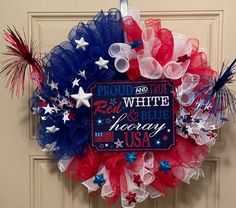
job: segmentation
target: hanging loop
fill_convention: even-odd
[[[120,9],[122,16],[122,17],[127,16],[128,12],[128,0],[120,0]]]

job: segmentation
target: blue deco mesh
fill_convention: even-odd
[[[127,79],[125,75],[118,73],[114,67],[114,60],[108,54],[108,49],[111,44],[117,42],[124,42],[124,32],[122,26],[122,20],[120,11],[116,9],[110,9],[107,15],[102,11],[97,14],[93,19],[86,24],[81,23],[70,30],[68,40],[54,47],[51,51],[44,59],[44,68],[47,79],[47,83],[42,85],[42,90],[36,89],[33,96],[30,101],[31,109],[40,116],[39,132],[38,139],[40,145],[44,148],[53,143],[57,143],[52,153],[55,159],[63,159],[77,155],[83,155],[85,147],[90,143],[90,109],[83,105],[78,109],[73,105],[69,105],[73,100],[69,95],[78,93],[79,87],[83,88],[85,92],[88,92],[91,86],[96,82],[101,82],[105,81]],[[99,57],[109,61],[108,65],[109,69],[100,69],[94,62],[99,60]],[[75,49],[77,45],[75,41],[83,37],[89,44],[84,51],[82,48]],[[66,111],[70,112],[74,118],[64,123],[63,119],[63,115]],[[60,129],[54,133],[46,133],[46,127],[54,126]],[[52,113],[45,113],[44,107],[47,104],[55,108]],[[79,86],[73,86],[72,83],[75,78],[80,79]],[[51,82],[57,83],[57,89],[50,87]],[[86,77],[82,77],[80,72],[85,71]],[[41,103],[47,103],[43,106]]]

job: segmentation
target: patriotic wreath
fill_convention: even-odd
[[[23,92],[25,72],[28,66],[30,78],[37,87],[30,101],[31,112],[40,116],[39,125],[38,141],[44,151],[52,153],[53,158],[57,160],[60,171],[72,178],[79,181],[88,188],[88,193],[101,191],[101,196],[107,203],[114,203],[120,196],[122,207],[134,207],[136,203],[142,202],[149,196],[153,198],[168,194],[169,190],[184,182],[189,183],[191,178],[196,180],[204,175],[201,165],[216,140],[216,129],[220,128],[235,112],[235,98],[226,85],[233,81],[233,76],[235,72],[235,60],[229,65],[223,66],[219,74],[208,65],[206,54],[199,49],[199,41],[181,34],[172,32],[168,29],[161,27],[160,19],[148,19],[144,21],[144,29],[130,16],[121,17],[120,10],[112,9],[106,14],[102,11],[86,24],[80,23],[69,32],[68,40],[56,46],[41,60],[35,52],[33,43],[29,44],[21,38],[18,32],[9,28],[5,33],[5,39],[9,42],[7,54],[13,56],[6,63],[1,72],[7,76],[11,91],[18,95]],[[168,116],[173,120],[173,139],[166,150],[157,147],[168,143],[168,134],[171,130],[162,125],[143,124],[133,104],[134,100],[127,99],[125,104],[118,102],[123,85],[128,93],[131,85],[137,90],[134,98],[143,105],[147,102],[147,106],[154,102],[157,106],[162,103],[162,111],[157,112],[165,112],[167,100],[173,98]],[[150,86],[169,86],[169,98],[158,97],[158,90],[153,92],[152,97],[148,98],[144,96]],[[129,112],[130,114],[122,114],[121,121],[125,117],[133,124],[129,125],[118,126],[116,113]],[[122,134],[110,130],[114,127],[131,135],[131,140],[113,136]],[[152,121],[162,122],[165,118],[164,114],[160,117],[151,111]],[[119,85],[115,94],[109,93],[110,88]],[[95,135],[99,147],[95,148],[92,139]],[[140,140],[141,134],[137,134],[141,128],[144,138]],[[153,135],[149,138],[151,134],[146,135],[146,131],[152,131]],[[109,130],[102,132],[107,126],[111,126]],[[101,87],[93,90],[96,84]],[[151,110],[159,108],[152,105]],[[97,107],[95,101],[101,102]],[[146,145],[149,149],[141,149]],[[146,106],[144,114],[148,111]],[[165,132],[160,136],[161,130]],[[106,100],[104,94],[106,89]]]

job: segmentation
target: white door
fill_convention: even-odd
[[[4,87],[4,82],[0,78],[0,208],[69,208],[104,207],[103,200],[89,197],[86,190],[79,184],[65,179],[59,172],[49,156],[40,151],[36,139],[37,128],[35,119],[30,115],[27,102],[33,92],[29,86],[24,96],[19,99],[10,99],[10,95]],[[219,69],[224,58],[231,60],[236,56],[236,29],[235,25],[236,19],[236,0],[230,0],[183,0],[179,1],[167,0],[129,0],[129,6],[140,9],[143,20],[150,17],[161,18],[163,26],[199,39],[202,47],[207,49],[210,62],[214,69]],[[30,0],[0,0],[0,27],[1,31],[9,25],[14,25],[19,29],[25,28],[26,32],[33,35],[38,42],[38,49],[42,52],[48,51],[55,45],[66,39],[69,29],[80,21],[87,21],[102,8],[105,12],[110,8],[119,7],[120,2],[116,0],[42,0],[38,1]],[[205,178],[197,182],[193,182],[189,185],[183,185],[173,191],[170,195],[154,200],[149,200],[137,207],[181,208],[234,208],[236,203],[236,195],[235,191],[236,181],[236,163],[235,156],[236,142],[235,138],[236,132],[235,123],[230,123],[221,130],[219,140],[204,165]],[[4,52],[5,48],[3,38],[0,38],[0,53]],[[0,61],[4,60],[4,56],[0,55]],[[119,202],[116,206],[120,207]]]

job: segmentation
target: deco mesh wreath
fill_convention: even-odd
[[[24,85],[25,69],[29,67],[31,80],[35,83],[37,87],[30,102],[32,112],[40,116],[38,141],[44,151],[51,152],[54,159],[59,160],[58,168],[68,176],[79,181],[88,188],[88,193],[101,191],[101,196],[107,203],[114,203],[120,196],[122,207],[134,207],[136,203],[142,202],[149,196],[153,198],[168,194],[169,190],[184,182],[188,184],[191,178],[196,179],[204,175],[201,166],[216,138],[215,130],[221,127],[235,111],[235,98],[225,85],[231,82],[235,71],[235,60],[230,66],[223,66],[219,74],[208,65],[206,54],[199,49],[199,43],[197,39],[187,38],[184,34],[175,33],[161,26],[160,19],[146,19],[142,30],[139,25],[130,15],[122,18],[119,10],[112,9],[106,14],[99,12],[88,24],[81,23],[69,32],[68,40],[55,47],[41,61],[33,50],[33,44],[28,45],[20,36],[18,32],[9,29],[5,33],[5,38],[9,43],[8,54],[14,57],[8,60],[1,73],[7,74],[12,93],[19,94]]]

